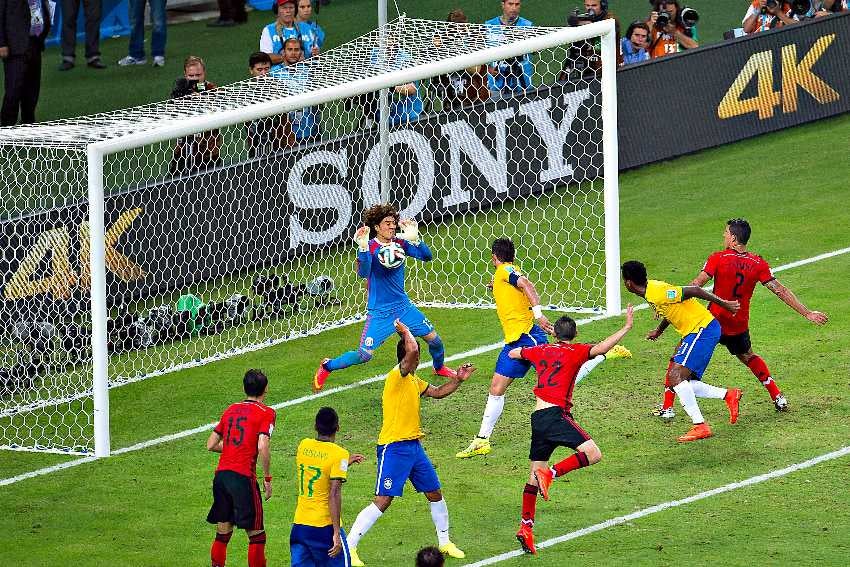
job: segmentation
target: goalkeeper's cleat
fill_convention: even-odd
[[[743,393],[740,389],[734,388],[728,390],[724,399],[730,413],[730,423],[734,424],[737,422],[739,414],[739,403]]]
[[[621,345],[617,344],[612,347],[605,355],[606,359],[609,360],[621,358],[632,358],[632,354],[629,349]]]
[[[325,364],[331,360],[328,358],[324,358],[321,362],[314,376],[312,387],[314,393],[317,393],[322,390],[331,372],[325,368]]]
[[[789,408],[787,399],[780,393],[773,401],[775,407],[777,411],[782,412],[786,412]]]
[[[532,554],[536,554],[536,550],[534,542],[534,537],[532,527],[523,523],[516,535],[516,537],[525,553]]]
[[[534,475],[537,481],[540,493],[545,501],[550,500],[549,490],[554,478],[554,475],[551,469],[547,468],[543,469],[537,469],[534,471]]]
[[[434,373],[435,375],[447,378],[457,378],[457,372],[451,368],[445,365],[438,369],[434,369]]]
[[[354,548],[349,548],[350,564],[353,567],[365,567],[365,565],[359,557],[357,553],[357,547],[352,547]]]
[[[707,423],[702,423],[698,424],[694,424],[690,430],[682,436],[678,437],[678,441],[681,443],[689,442],[707,438],[712,436],[712,432]]]
[[[675,417],[675,413],[672,407],[670,408],[663,408],[663,406],[657,406],[652,413],[653,416],[658,417],[664,420],[671,420]]]
[[[453,543],[450,541],[445,544],[438,547],[439,551],[444,554],[457,559],[465,559],[465,553],[461,550]]]
[[[488,438],[475,437],[468,447],[466,449],[456,453],[456,458],[469,458],[478,455],[485,455],[491,452],[491,445]]]

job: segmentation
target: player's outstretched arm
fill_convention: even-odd
[[[217,453],[221,453],[223,449],[223,439],[217,431],[212,431],[208,439],[207,443],[207,447],[208,451]]]
[[[547,333],[554,336],[554,328],[545,315],[543,315],[539,295],[533,283],[526,276],[521,276],[518,280],[516,286],[519,289],[525,294],[531,304],[533,313],[538,325]]]
[[[457,390],[461,383],[465,381],[476,369],[472,364],[467,362],[461,365],[456,372],[457,376],[448,380],[447,382],[439,386],[429,385],[427,389],[421,394],[424,396],[437,399],[441,399],[448,396]]]
[[[626,321],[622,328],[591,348],[589,355],[592,358],[606,353],[617,344],[621,341],[624,336],[629,332],[633,325],[633,306],[629,303],[626,310]]]
[[[778,280],[774,279],[765,284],[766,287],[790,307],[812,322],[818,325],[822,325],[828,322],[828,316],[824,313],[817,311],[810,310],[803,304],[799,300],[793,292],[778,281]]]
[[[398,333],[404,341],[405,349],[405,356],[399,364],[399,369],[402,376],[407,376],[415,371],[419,360],[419,348],[416,339],[412,334],[407,326],[398,319],[395,319],[394,325]]]
[[[342,543],[340,531],[341,519],[341,503],[342,479],[330,479],[329,501],[328,501],[333,530],[333,545],[328,551],[328,556],[332,558],[338,556],[342,551]]]
[[[265,495],[265,500],[269,500],[272,495],[272,490],[270,464],[271,459],[270,450],[270,439],[268,435],[260,435],[257,444],[259,458],[264,476],[264,480],[263,484]]]
[[[369,228],[365,226],[361,226],[356,231],[353,239],[358,248],[357,261],[357,275],[362,278],[367,278],[371,271],[371,265],[372,257],[369,251]]]
[[[738,300],[727,301],[708,291],[698,286],[684,286],[682,296],[684,300],[691,298],[697,298],[706,300],[715,303],[734,314],[740,309],[740,304]]]

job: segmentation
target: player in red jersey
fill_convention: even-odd
[[[272,493],[270,463],[270,439],[275,425],[276,411],[263,403],[268,390],[268,379],[261,371],[250,369],[246,373],[242,382],[247,399],[228,407],[207,441],[207,450],[221,454],[213,482],[213,503],[207,518],[208,523],[217,524],[217,531],[211,550],[211,567],[225,567],[227,546],[235,526],[245,530],[249,539],[248,552],[248,567],[266,567],[265,548],[266,537],[263,522],[263,507],[256,476],[256,465],[259,456],[263,471],[265,499],[269,499]]]
[[[535,366],[538,378],[534,391],[536,398],[536,407],[531,417],[532,431],[530,454],[530,475],[523,492],[521,526],[516,536],[525,552],[535,554],[533,527],[538,491],[548,502],[550,486],[554,478],[561,476],[573,470],[597,463],[602,459],[601,451],[591,437],[576,423],[571,414],[573,392],[579,370],[583,364],[595,356],[603,355],[616,345],[633,326],[633,309],[630,304],[627,308],[625,325],[618,331],[596,345],[572,343],[577,334],[577,328],[574,320],[566,316],[560,318],[553,326],[557,343],[511,349],[509,356],[513,359],[525,359]],[[550,467],[547,461],[558,446],[570,447],[576,453]]]
[[[794,293],[783,285],[774,277],[768,264],[763,258],[746,250],[752,228],[746,220],[738,218],[727,221],[723,236],[725,249],[710,255],[702,270],[692,282],[692,286],[702,286],[714,278],[714,294],[726,300],[740,300],[740,310],[734,315],[712,303],[708,308],[721,325],[721,343],[747,367],[766,388],[777,410],[784,411],[788,408],[787,400],[780,390],[763,359],[752,351],[749,329],[749,306],[757,283],[764,285],[790,307],[815,324],[822,325],[828,321],[828,316],[821,312],[810,310],[798,300]],[[662,409],[657,413],[663,417],[671,417],[674,393],[666,387]]]

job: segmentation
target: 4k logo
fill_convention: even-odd
[[[781,91],[774,91],[773,62],[773,52],[769,50],[756,53],[751,56],[719,104],[717,110],[718,118],[726,119],[754,112],[763,120],[773,117],[775,108],[781,104],[783,113],[791,113],[797,111],[798,101],[798,86],[806,91],[820,104],[832,103],[840,99],[840,94],[813,72],[812,68],[836,38],[834,33],[819,38],[798,63],[797,56],[797,46],[793,44],[783,46],[781,50]],[[745,99],[740,98],[754,77],[757,79],[757,96]]]
[[[16,300],[49,293],[58,299],[69,299],[76,284],[89,289],[91,281],[90,263],[89,225],[87,221],[79,224],[79,276],[72,267],[70,253],[71,236],[67,227],[63,226],[48,230],[38,235],[33,245],[3,289],[4,300]],[[123,212],[118,218],[105,232],[105,267],[125,282],[142,279],[146,275],[143,269],[115,248],[119,239],[129,228],[133,222],[142,212],[141,207]],[[44,260],[50,261],[50,274],[39,279],[32,279]]]

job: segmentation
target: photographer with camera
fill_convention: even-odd
[[[798,19],[791,4],[782,0],[753,0],[749,7],[745,16],[742,22],[742,26],[746,34],[750,34],[765,31],[786,25],[790,25],[796,23]]]
[[[571,45],[568,52],[568,57],[559,76],[559,81],[575,81],[582,77],[589,78],[599,74],[601,70],[601,39],[578,41]],[[613,12],[609,11],[609,0],[584,0],[584,13],[580,13],[578,8],[574,9],[567,19],[568,26],[576,27],[608,19],[613,19],[615,23],[615,32],[617,48],[617,65],[622,65],[622,59],[619,22]]]
[[[493,62],[488,67],[488,86],[492,94],[492,99],[508,98],[517,94],[521,94],[532,88],[532,80],[533,67],[530,55],[526,54],[512,59]],[[486,20],[487,32],[486,46],[490,47],[499,45],[504,42],[504,33],[501,27],[525,27],[535,25],[530,21],[520,16],[521,0],[501,0],[502,8],[502,15]]]
[[[699,18],[698,12],[690,7],[682,7],[678,0],[650,0],[653,10],[646,22],[650,29],[650,44],[648,50],[652,59],[676,53],[683,49],[693,49],[699,47],[697,29],[696,24]]]
[[[620,48],[622,59],[621,66],[642,62],[650,59],[648,50],[649,44],[650,28],[644,21],[634,21],[628,28],[625,35],[620,42]]]
[[[217,166],[221,163],[220,154],[220,149],[223,139],[219,129],[209,131],[178,139],[170,165],[170,173],[175,174],[187,173]],[[202,58],[195,56],[188,56],[184,62],[184,76],[177,79],[171,93],[170,98],[175,99],[187,97],[196,97],[216,88],[215,84],[206,80],[206,72],[205,63]]]

